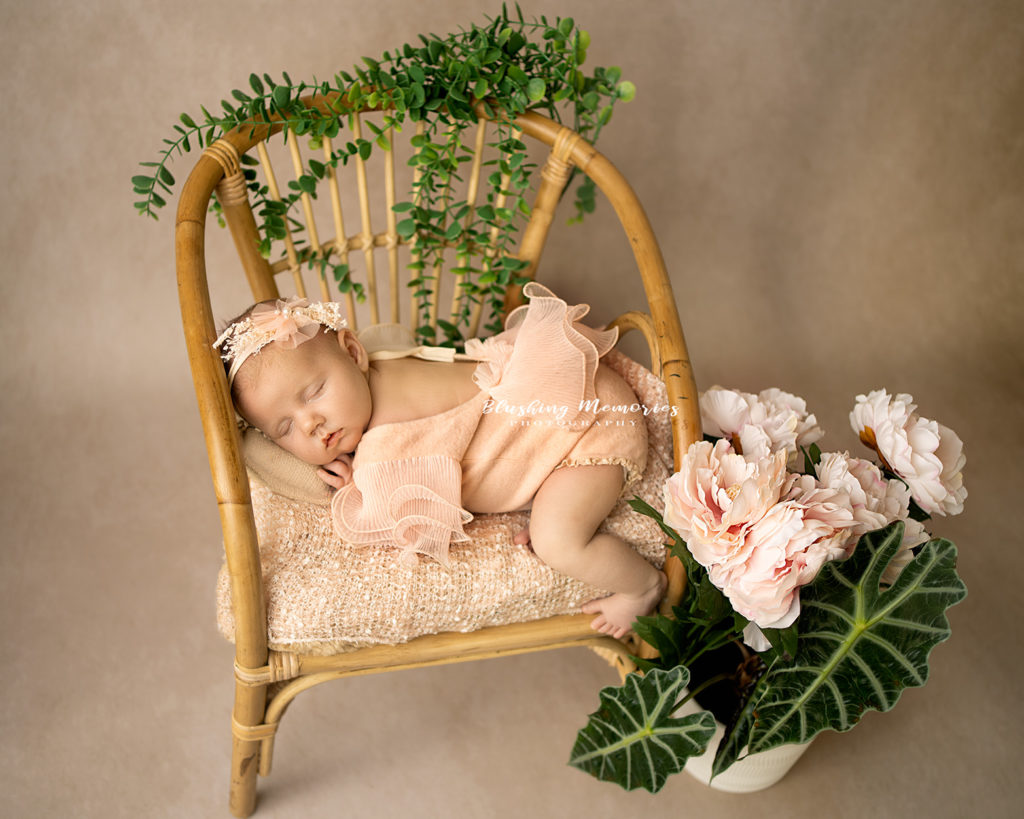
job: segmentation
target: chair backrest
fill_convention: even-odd
[[[225,222],[230,227],[255,300],[276,298],[283,289],[310,298],[345,301],[350,325],[403,322],[428,341],[450,342],[456,325],[464,338],[495,331],[502,315],[492,315],[482,295],[505,290],[501,283],[513,277],[533,278],[555,210],[573,169],[567,158],[578,137],[568,129],[559,135],[543,163],[532,202],[527,202],[524,175],[533,171],[531,159],[512,167],[499,146],[513,133],[510,123],[494,123],[481,116],[466,142],[430,142],[420,121],[410,139],[400,143],[393,129],[383,129],[379,110],[346,115],[349,153],[344,164],[329,161],[344,138],[303,139],[290,134],[281,142],[269,138],[281,127],[236,130],[205,151],[225,172],[215,194]],[[420,236],[403,229],[403,218],[412,208],[445,209],[456,220],[438,225],[444,250],[425,257]],[[455,145],[446,158],[453,172],[443,176],[441,189],[421,187],[422,168]],[[269,239],[257,226],[257,216],[270,220],[281,251],[278,261],[268,261]],[[519,239],[515,246],[502,246],[506,224]],[[481,232],[481,215],[488,218]]]
[[[408,154],[397,156],[396,134],[379,129],[369,111],[346,122],[355,149],[348,164],[334,169],[327,160],[335,146],[325,137],[315,149],[325,156],[311,164],[300,139],[291,134],[282,142],[270,138],[283,129],[280,123],[234,129],[204,151],[181,191],[176,224],[177,273],[185,334],[224,531],[228,566],[232,583],[238,630],[237,647],[253,646],[255,665],[266,652],[259,560],[248,487],[226,376],[212,344],[217,335],[208,289],[205,253],[207,217],[214,195],[233,238],[255,301],[278,297],[282,289],[316,299],[345,301],[353,328],[369,322],[404,322],[429,339],[451,334],[445,326],[461,322],[467,337],[489,329],[488,304],[474,299],[471,294],[496,296],[502,312],[520,303],[520,287],[501,283],[535,275],[558,202],[574,167],[587,174],[611,203],[632,247],[650,312],[628,312],[614,321],[622,331],[639,328],[648,341],[653,369],[667,384],[677,459],[700,434],[696,392],[674,298],[663,259],[646,215],[631,187],[614,165],[574,131],[532,111],[515,118],[516,129],[541,149],[539,181],[528,208],[518,201],[526,194],[508,183],[516,171],[486,153],[488,123],[482,116],[465,151],[469,168],[453,176],[451,187],[431,195],[465,203],[458,226],[446,225],[447,258],[421,259],[416,237],[407,235],[394,208],[409,186],[402,173],[415,175],[418,153],[428,149],[420,138]],[[476,264],[466,264],[470,248],[463,229],[484,206],[495,222],[529,210],[517,248],[483,247]],[[276,219],[272,231],[285,247],[280,259],[271,263],[256,221],[269,211]],[[499,199],[478,202],[482,177],[503,173]],[[366,132],[379,144],[373,151],[384,167],[376,173],[358,147]],[[375,172],[383,187],[383,202],[375,211],[370,191]],[[294,191],[302,221],[280,204]],[[310,168],[323,177],[316,200],[311,194]],[[670,568],[670,592],[682,583],[682,568]],[[282,185],[281,154],[292,178]],[[326,107],[329,99],[312,97],[307,104]],[[412,271],[412,288],[401,280]],[[259,201],[255,215],[250,193]],[[365,304],[355,298],[361,288]]]

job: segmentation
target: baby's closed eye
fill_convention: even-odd
[[[272,440],[278,440],[285,437],[291,430],[291,420],[280,422],[269,434]]]

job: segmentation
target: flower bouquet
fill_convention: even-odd
[[[628,789],[660,790],[667,777],[707,752],[718,721],[725,726],[710,771],[714,778],[745,757],[791,743],[806,743],[823,730],[849,731],[867,709],[889,711],[904,688],[925,684],[930,650],[951,635],[945,611],[964,597],[967,590],[955,571],[956,547],[945,539],[930,539],[923,525],[933,515],[959,514],[965,498],[963,444],[952,430],[918,415],[911,396],[880,390],[858,397],[849,420],[861,439],[878,456],[879,464],[837,452],[822,452],[817,442],[824,436],[802,399],[776,389],[754,395],[715,387],[700,396],[705,439],[690,446],[677,473],[666,481],[664,516],[640,500],[631,501],[635,509],[659,521],[687,572],[686,590],[671,614],[639,618],[634,630],[661,653],[655,661],[636,659],[641,673],[630,673],[622,686],[602,689],[599,708],[578,735],[569,764]]]

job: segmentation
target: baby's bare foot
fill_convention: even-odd
[[[650,614],[663,595],[667,582],[665,575],[659,571],[654,584],[640,595],[628,595],[624,593],[616,593],[604,598],[594,599],[584,604],[581,610],[585,613],[599,615],[591,623],[591,628],[620,640],[632,632],[632,625],[637,617]]]

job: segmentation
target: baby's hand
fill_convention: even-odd
[[[345,454],[325,465],[317,470],[317,474],[323,481],[336,490],[341,488],[350,482],[352,477],[352,455]]]

